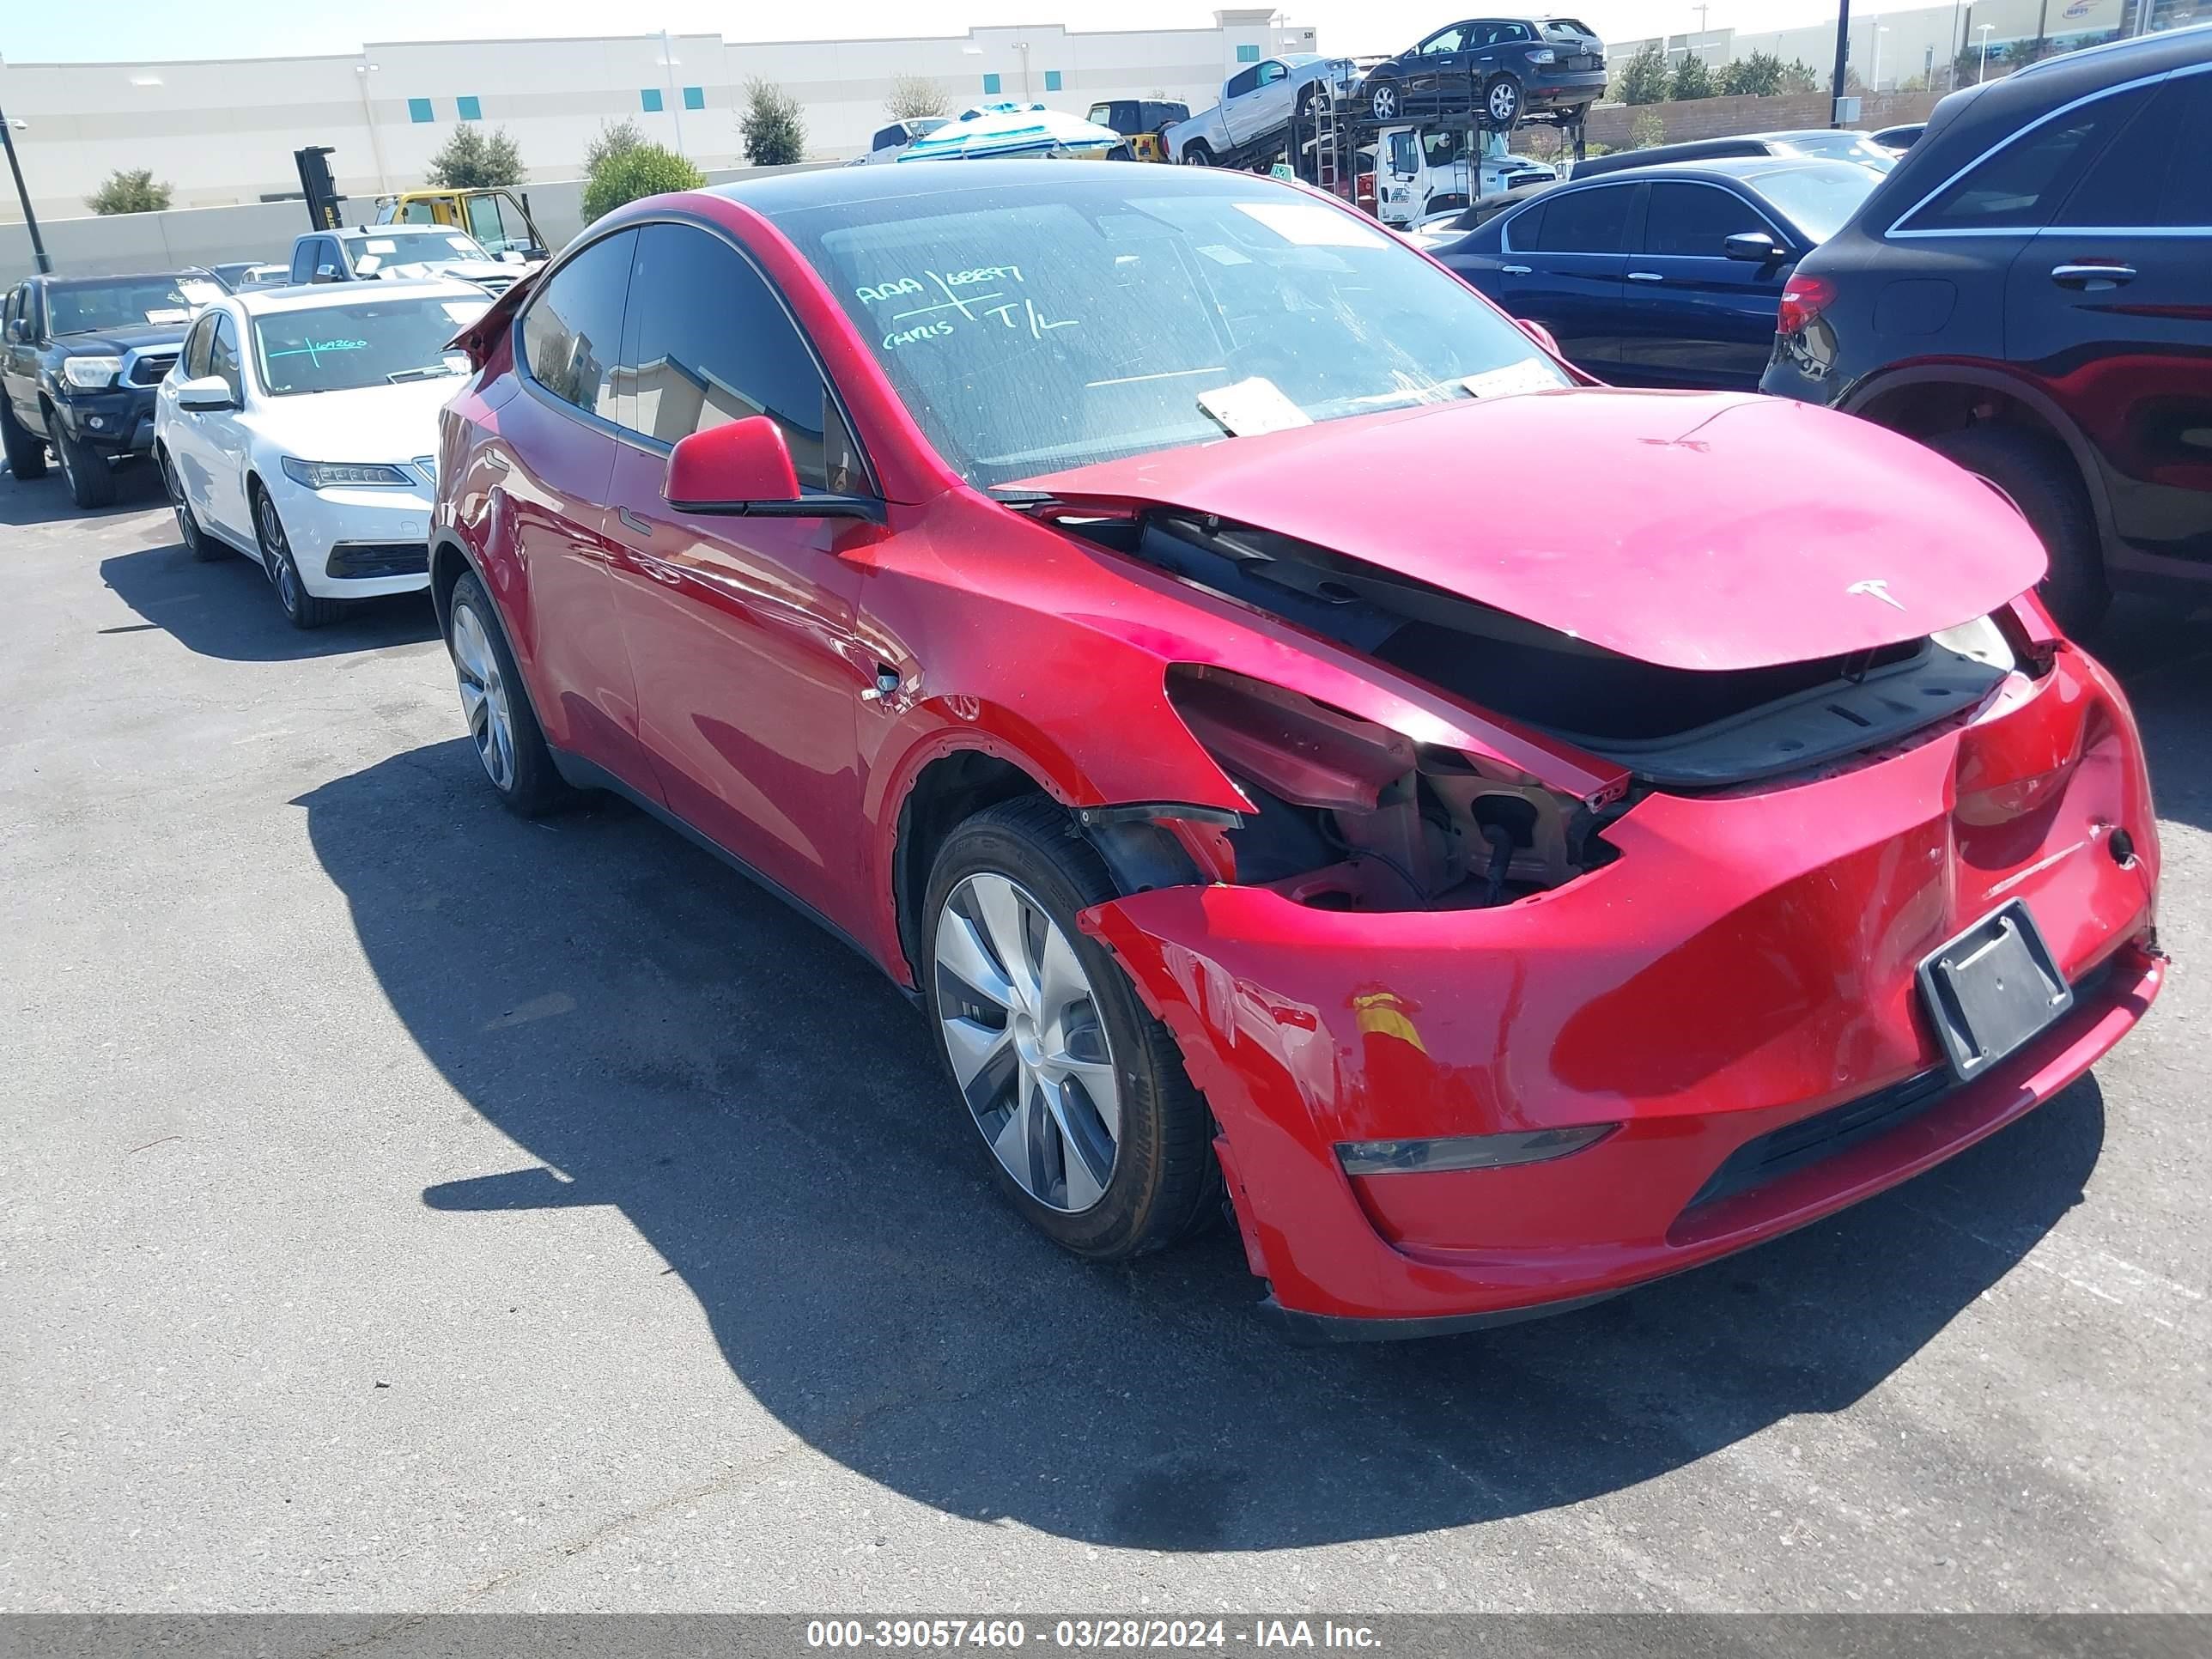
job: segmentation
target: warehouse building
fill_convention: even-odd
[[[604,125],[626,118],[708,171],[744,164],[735,123],[749,80],[775,82],[804,106],[811,158],[837,161],[860,153],[879,125],[896,76],[921,75],[937,82],[953,110],[990,99],[1019,99],[1081,113],[1097,99],[1164,95],[1204,107],[1237,65],[1283,52],[1316,50],[1314,29],[1285,27],[1273,9],[1213,11],[1212,27],[1177,30],[1074,32],[1056,24],[975,28],[961,36],[752,44],[710,34],[371,43],[352,55],[179,62],[46,64],[0,62],[0,106],[22,125],[15,134],[35,211],[60,219],[85,213],[84,200],[112,171],[149,167],[173,188],[176,208],[251,203],[297,192],[292,152],[308,144],[328,145],[340,191],[360,197],[422,182],[431,157],[462,121],[506,128],[520,146],[532,180],[576,178],[587,145]],[[0,220],[21,219],[11,192],[0,191]]]

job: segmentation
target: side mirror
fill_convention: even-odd
[[[216,411],[231,410],[239,406],[228,384],[220,376],[205,375],[183,380],[176,389],[177,407],[186,411]]]
[[[696,514],[743,514],[761,503],[788,505],[801,499],[798,479],[781,428],[766,416],[757,416],[696,431],[679,440],[671,453],[663,493],[672,507]]]
[[[333,264],[318,264],[311,279],[312,283],[319,283],[336,281],[338,277],[337,269]]]
[[[1725,239],[1723,246],[1726,257],[1733,260],[1765,264],[1778,261],[1784,257],[1785,252],[1770,234],[1763,231],[1732,234]]]
[[[1516,319],[1517,325],[1530,339],[1553,357],[1564,359],[1564,356],[1555,338],[1543,325],[1526,319]]]
[[[882,502],[867,498],[826,494],[803,495],[783,432],[772,418],[757,415],[695,432],[678,441],[670,456],[662,495],[672,508],[682,513],[726,516],[812,518],[860,518],[879,523],[885,518]]]
[[[18,343],[27,342],[29,337],[27,319],[18,319],[7,324],[5,337],[9,342]]]

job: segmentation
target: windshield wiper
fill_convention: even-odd
[[[388,382],[394,384],[460,374],[460,370],[441,365],[410,368],[392,372],[386,376]]]

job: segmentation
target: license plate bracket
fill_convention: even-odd
[[[1956,1078],[1972,1079],[2016,1051],[2071,1009],[2075,995],[2023,901],[2009,902],[1923,958],[1917,970],[1923,1001]]]

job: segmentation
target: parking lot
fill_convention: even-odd
[[[2100,646],[2136,698],[2160,795],[2172,986],[2146,1026],[2063,1097],[1925,1178],[1763,1249],[1572,1316],[1443,1341],[1330,1350],[1286,1347],[1252,1312],[1259,1291],[1226,1232],[1132,1268],[1091,1269],[1060,1253],[998,1199],[914,1012],[864,963],[673,834],[613,803],[528,824],[503,813],[479,779],[426,603],[382,602],[321,633],[293,632],[247,562],[192,563],[143,466],[111,513],[78,514],[58,483],[0,481],[5,756],[0,942],[8,1018],[0,1278],[7,1442],[0,1484],[0,1608],[88,1609],[2202,1609],[2212,1605],[2208,1050],[2212,1042],[2212,621],[2127,603]]]

